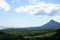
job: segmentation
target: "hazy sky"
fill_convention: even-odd
[[[35,26],[40,26],[48,22],[53,19],[54,20],[58,22],[60,22],[60,0],[0,0],[0,25],[3,26],[17,27],[28,27],[32,26],[30,27]]]

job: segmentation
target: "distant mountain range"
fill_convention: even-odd
[[[41,26],[36,27],[32,27],[29,29],[35,30],[39,29],[43,30],[48,29],[56,29],[60,28],[60,23],[57,22],[53,20],[52,20],[47,23]]]
[[[60,28],[60,23],[57,22],[53,20],[52,20],[47,23],[41,26],[33,27],[26,28],[22,28],[23,29],[33,30],[37,30],[42,29],[40,30],[51,29],[56,29]],[[2,28],[3,30],[4,26],[0,26],[0,30]],[[19,29],[19,28],[18,27],[18,29]],[[21,29],[21,28],[20,28],[20,29]]]

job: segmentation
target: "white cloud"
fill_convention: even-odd
[[[31,15],[36,15],[37,14],[41,15],[41,14],[45,15],[54,14],[60,13],[60,4],[47,3],[41,2],[34,2],[33,6],[32,4],[30,5],[23,6],[16,8],[15,7],[15,11],[20,12],[25,12]]]
[[[30,3],[34,4],[37,0],[29,0]]]
[[[53,16],[52,19],[58,22],[60,22],[60,16]]]
[[[0,8],[5,9],[3,10],[8,11],[10,9],[10,5],[4,0],[0,0]]]

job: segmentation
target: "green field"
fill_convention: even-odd
[[[24,29],[20,29],[16,28],[18,29],[11,28],[9,29],[0,30],[0,40],[56,40],[60,39],[60,29],[52,30],[34,30]]]

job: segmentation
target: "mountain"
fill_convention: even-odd
[[[60,23],[57,22],[53,20],[50,21],[44,25],[40,27],[50,29],[55,29],[60,28]]]
[[[18,29],[22,29],[33,30],[41,30],[52,29],[56,29],[60,28],[60,23],[57,22],[53,20],[52,20],[47,23],[41,26],[34,27],[24,28],[16,28]],[[0,30],[1,28],[2,27],[4,26],[0,26]],[[9,27],[8,29],[10,29]],[[15,29],[14,27],[13,29]]]
[[[34,27],[26,28],[29,30],[48,30],[51,29],[49,30],[53,29],[52,30],[60,28],[60,23],[57,22],[53,20],[52,20],[47,23],[41,26]]]

